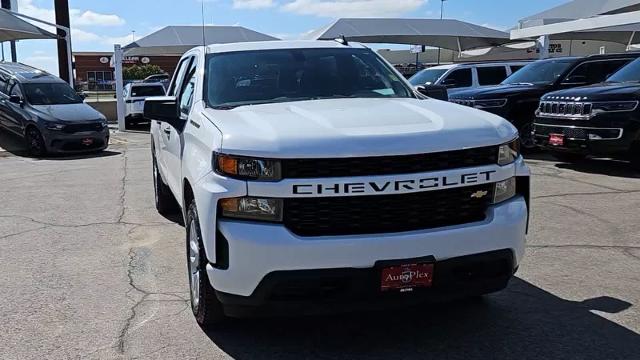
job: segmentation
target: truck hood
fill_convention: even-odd
[[[32,105],[31,107],[39,113],[44,115],[43,117],[48,120],[59,121],[89,121],[102,119],[104,116],[90,106],[84,103],[80,103],[76,104],[46,105]]]
[[[514,96],[518,96],[533,95],[537,94],[541,95],[548,90],[548,86],[544,85],[534,85],[524,84],[522,85],[499,85],[466,90],[450,94],[450,98],[454,99],[475,100],[508,98]]]
[[[640,97],[640,83],[602,83],[589,86],[569,89],[553,92],[545,95],[543,100],[554,100],[558,98],[569,98],[573,100],[586,101],[613,101],[636,100]]]
[[[224,134],[220,151],[231,154],[262,157],[293,158],[305,157],[309,158],[399,155],[443,151],[500,144],[512,140],[518,133],[512,125],[500,117],[471,108],[437,100],[401,99],[332,99],[244,106],[229,110],[206,109],[204,115]]]

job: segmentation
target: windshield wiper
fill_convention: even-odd
[[[535,85],[533,83],[525,82],[517,82],[513,83],[507,83],[510,85],[524,85],[531,86]]]

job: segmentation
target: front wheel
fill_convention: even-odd
[[[534,138],[534,134],[533,130],[534,130],[533,122],[529,121],[520,125],[518,130],[519,130],[520,137],[521,149],[523,153],[532,153],[538,149],[535,143]]]
[[[209,329],[220,325],[226,318],[224,314],[222,305],[217,298],[214,290],[207,275],[206,266],[207,262],[202,240],[195,201],[192,201],[188,209],[186,223],[186,235],[187,239],[186,243],[188,270],[190,290],[191,308],[198,324],[204,329]]]
[[[35,157],[41,157],[46,155],[46,148],[44,140],[39,130],[35,127],[32,126],[27,129],[25,136],[25,139],[28,150],[31,155]]]

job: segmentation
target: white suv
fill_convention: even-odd
[[[350,308],[373,308],[399,302],[413,303],[443,296],[474,296],[504,289],[523,258],[529,210],[529,171],[519,153],[517,129],[502,118],[479,110],[429,98],[413,92],[411,85],[375,52],[359,44],[328,41],[272,41],[195,47],[183,56],[165,97],[146,99],[145,116],[153,119],[151,128],[153,165],[157,209],[163,213],[173,210],[175,205],[182,209],[186,226],[186,248],[193,311],[199,324],[209,326],[229,316],[299,311],[310,312]]]
[[[125,102],[125,121],[127,125],[131,125],[142,122],[148,121],[143,116],[144,103],[146,98],[148,97],[165,95],[165,87],[160,83],[130,83],[125,85],[123,91],[123,95]]]
[[[432,67],[422,70],[411,77],[409,81],[413,86],[428,85],[441,85],[447,87],[449,93],[486,86],[491,86],[499,84],[513,73],[524,67],[531,62],[523,61],[514,61],[512,62],[500,62],[478,63],[456,64],[441,65]]]

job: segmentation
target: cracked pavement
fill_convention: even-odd
[[[36,160],[24,157],[17,146],[0,133],[0,314],[0,359],[80,358],[97,359],[300,358],[366,358],[529,359],[552,358],[575,359],[637,359],[640,352],[640,175],[627,169],[626,164],[601,159],[573,165],[558,163],[542,156],[529,161],[533,172],[533,212],[526,259],[508,289],[479,301],[461,301],[379,313],[271,319],[237,320],[224,330],[205,333],[195,323],[189,307],[183,227],[157,214],[154,208],[148,135],[140,133],[116,134],[109,152],[96,156]]]

